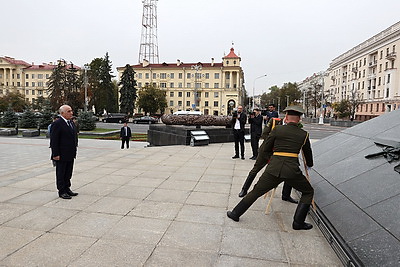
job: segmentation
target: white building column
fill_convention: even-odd
[[[9,83],[10,88],[12,85],[12,68],[9,68],[10,70]]]

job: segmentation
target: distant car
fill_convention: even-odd
[[[121,123],[129,120],[128,119],[126,115],[127,114],[113,113],[108,113],[102,120],[103,122],[108,123]]]
[[[150,116],[144,116],[142,117],[133,119],[133,123],[138,124],[138,123],[149,124],[153,124],[158,122],[158,119],[155,118]]]

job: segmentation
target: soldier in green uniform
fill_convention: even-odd
[[[249,173],[243,185],[241,192],[239,193],[239,197],[244,197],[247,193],[258,172],[267,164],[269,160],[273,153],[265,153],[263,154],[259,154],[253,167]],[[268,122],[262,133],[262,137],[264,140],[261,146],[262,147],[265,145],[267,137],[271,131],[275,126],[283,124],[283,119],[277,118],[271,118]],[[285,182],[283,186],[282,193],[282,200],[297,204],[298,202],[291,197],[291,193],[292,187]]]
[[[294,230],[310,230],[313,226],[305,222],[306,217],[314,195],[314,190],[310,183],[300,170],[298,156],[301,149],[303,151],[307,166],[310,168],[313,166],[313,159],[310,141],[307,132],[297,126],[304,111],[301,107],[291,106],[285,109],[286,114],[285,119],[287,124],[277,126],[272,130],[267,139],[264,146],[260,147],[260,154],[264,155],[272,152],[271,159],[264,172],[255,186],[236,206],[233,210],[227,212],[227,216],[235,221],[239,221],[239,217],[247,211],[247,210],[258,198],[277,186],[282,182],[286,182],[291,186],[302,193],[302,195],[296,210],[292,226]]]

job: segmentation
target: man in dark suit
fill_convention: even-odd
[[[241,155],[241,159],[244,160],[244,154],[245,148],[244,144],[245,126],[247,119],[247,117],[245,113],[243,113],[243,108],[240,104],[240,106],[238,106],[237,111],[233,112],[232,120],[231,123],[233,131],[235,146],[235,154],[232,158],[234,159],[239,158],[239,145],[240,143]]]
[[[51,129],[50,145],[52,154],[50,158],[56,162],[56,181],[59,197],[65,199],[70,199],[75,196],[79,194],[74,192],[70,189],[71,184],[70,180],[71,180],[73,170],[74,160],[76,156],[77,148],[77,136],[76,127],[71,120],[73,116],[73,112],[70,106],[64,105],[59,108],[60,118],[53,123]]]
[[[314,195],[314,190],[310,183],[300,170],[299,165],[298,154],[302,149],[307,165],[310,169],[313,165],[313,159],[310,141],[307,132],[297,126],[304,111],[301,107],[293,106],[295,107],[288,107],[283,111],[287,112],[285,117],[286,125],[279,125],[274,128],[269,135],[264,146],[260,149],[260,153],[272,153],[271,159],[264,172],[255,186],[236,206],[233,210],[227,212],[227,216],[234,221],[239,221],[239,217],[244,214],[251,205],[260,197],[284,181],[302,193],[299,203],[295,212],[292,228],[295,230],[308,230],[314,227],[310,224],[305,222],[306,217]]]
[[[260,115],[260,111],[258,108],[254,108],[253,111],[254,113],[250,115],[249,119],[251,140],[251,144],[253,156],[249,159],[255,160],[257,160],[256,159],[258,155],[259,142],[262,132],[263,117]]]
[[[126,146],[128,150],[129,148],[129,143],[131,136],[132,136],[130,127],[127,124],[127,122],[124,122],[124,126],[121,128],[120,135],[120,139],[122,140],[121,149],[124,149],[124,145],[126,142]]]

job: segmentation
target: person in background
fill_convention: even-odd
[[[256,160],[256,159],[258,155],[259,141],[262,133],[262,129],[263,119],[258,108],[253,108],[253,112],[250,116],[248,121],[250,125],[251,145],[253,155],[249,158],[252,160]]]
[[[232,120],[231,122],[235,145],[235,154],[232,158],[234,159],[239,158],[239,143],[240,145],[241,155],[241,159],[244,160],[245,159],[244,154],[245,149],[244,142],[245,129],[245,125],[247,121],[247,117],[245,113],[243,113],[243,108],[240,104],[237,109],[237,111],[234,111],[232,115]]]
[[[120,138],[122,142],[121,147],[121,149],[124,149],[124,145],[126,142],[126,148],[129,149],[129,143],[131,136],[132,136],[130,127],[127,124],[127,122],[124,122],[123,127],[121,129],[120,134]]]

